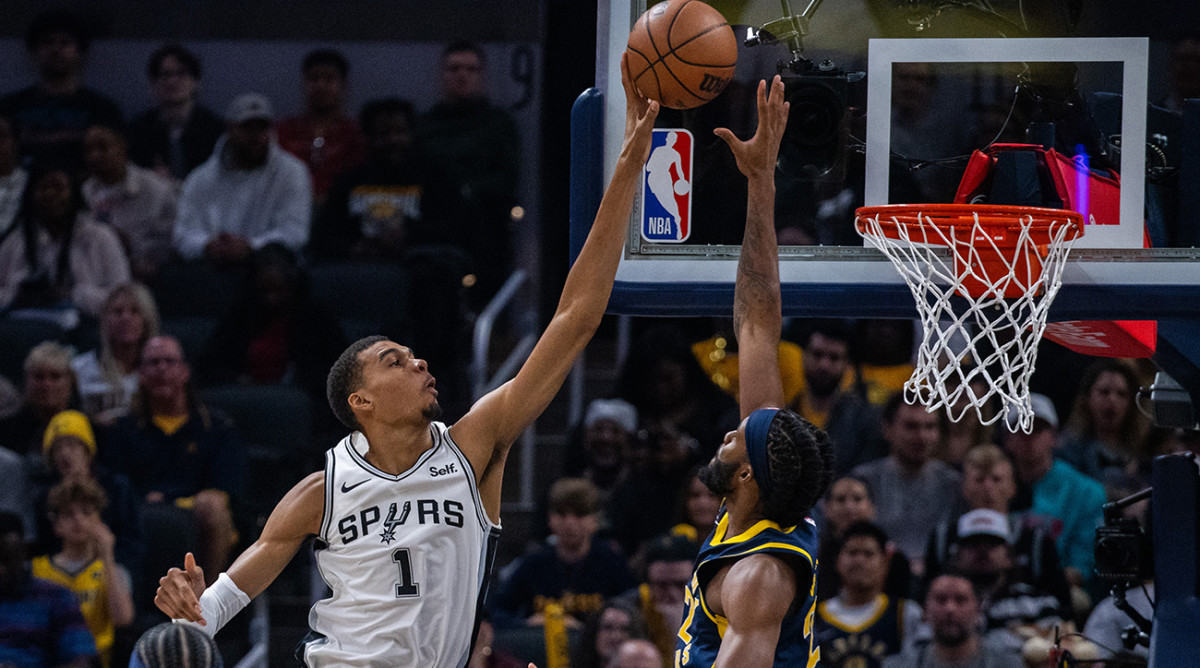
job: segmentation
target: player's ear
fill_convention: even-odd
[[[369,399],[364,396],[361,392],[356,391],[356,392],[350,394],[347,400],[352,410],[357,411],[365,411],[370,409],[371,403]]]
[[[736,472],[735,476],[738,482],[742,484],[748,484],[753,478],[753,471],[751,466],[748,461],[744,461],[739,466]]]

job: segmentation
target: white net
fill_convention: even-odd
[[[913,208],[874,207],[860,210],[855,225],[861,235],[891,260],[914,295],[924,334],[914,372],[904,387],[906,401],[923,404],[930,412],[944,407],[950,419],[957,422],[972,408],[983,425],[1005,420],[1009,428],[1030,432],[1034,421],[1029,395],[1029,380],[1035,368],[1038,343],[1044,332],[1048,310],[1059,288],[1065,261],[1073,242],[1082,232],[1078,214],[1061,210],[1055,218],[1037,220],[1024,208],[990,206],[970,210],[967,204],[949,214],[952,205],[938,205],[931,214],[919,213]]]

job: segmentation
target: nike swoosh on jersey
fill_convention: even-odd
[[[352,485],[348,485],[347,483],[343,482],[341,489],[342,493],[346,493],[369,481],[369,479],[365,479]]]

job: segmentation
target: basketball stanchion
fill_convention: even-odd
[[[1045,329],[1048,310],[1061,285],[1062,274],[1071,245],[1084,233],[1081,214],[1063,209],[998,205],[946,204],[901,204],[859,208],[856,212],[856,231],[890,259],[912,292],[924,331],[914,372],[904,386],[906,401],[923,404],[929,411],[945,408],[951,420],[958,421],[972,407],[985,425],[998,421],[1014,409],[1019,419],[1007,427],[1031,432],[1034,418],[1029,397],[1029,379],[1035,369],[1038,344]],[[1004,405],[991,416],[984,408],[994,395]]]

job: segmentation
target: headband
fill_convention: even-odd
[[[767,441],[769,427],[780,410],[776,408],[763,408],[754,411],[746,418],[745,434],[746,448],[748,457],[754,477],[760,489],[762,498],[770,497],[772,492]]]

